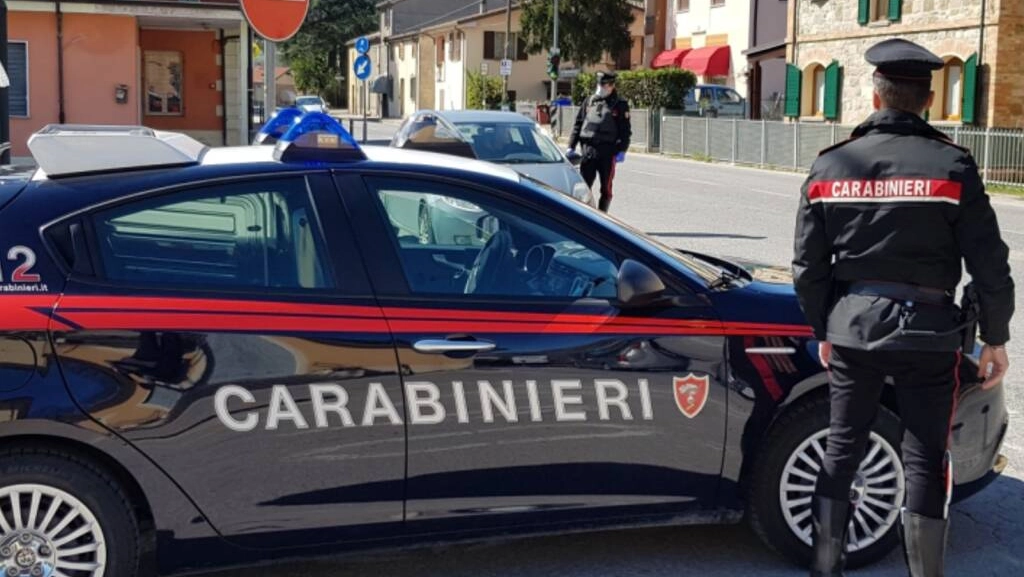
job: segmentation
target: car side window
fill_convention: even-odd
[[[724,89],[719,92],[719,101],[724,103],[733,104],[738,104],[742,101],[742,97],[734,90],[730,89]]]
[[[368,178],[369,187],[374,190],[396,246],[400,262],[412,293],[422,295],[466,294],[516,298],[615,298],[618,262],[612,251],[544,215],[502,202],[495,198],[453,186],[379,178]]]
[[[192,287],[226,286],[242,288],[287,289],[323,289],[332,287],[333,283],[325,268],[326,254],[305,178],[298,177],[223,184],[147,198],[95,213],[92,217],[104,277],[108,280],[147,285]]]

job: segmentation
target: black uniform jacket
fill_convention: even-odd
[[[616,91],[603,99],[595,95],[588,96],[579,110],[569,142],[570,148],[574,148],[581,142],[586,145],[608,147],[613,148],[614,152],[625,152],[629,149],[631,138],[631,130],[630,109],[627,101],[619,97]]]
[[[1001,238],[995,214],[969,151],[958,146],[915,114],[888,109],[877,112],[855,130],[850,139],[823,151],[817,158],[802,189],[796,226],[793,267],[796,289],[804,311],[818,339],[857,349],[956,350],[960,336],[930,337],[907,335],[907,331],[952,331],[958,325],[957,307],[866,295],[849,289],[854,281],[878,281],[947,291],[953,295],[961,279],[962,258],[979,293],[981,340],[996,346],[1009,340],[1009,322],[1014,309],[1014,285],[1010,275],[1007,246]]]

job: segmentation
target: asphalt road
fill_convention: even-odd
[[[353,555],[322,561],[215,573],[205,577],[279,576],[342,577],[372,574],[400,577],[410,576],[593,577],[634,575],[654,577],[688,575],[786,577],[806,574],[763,547],[744,525],[721,527],[693,527],[609,532],[428,548],[391,553]],[[612,213],[673,245],[721,255],[733,255],[788,266],[792,252],[792,230],[802,176],[632,154],[618,170]],[[1007,384],[1011,417],[1014,421],[1003,451],[1011,460],[1005,475],[985,491],[953,507],[947,575],[1024,575],[1024,437],[1018,424],[1024,402],[1024,338],[1017,338],[1009,344],[1013,365]],[[994,201],[1015,272],[1024,269],[1024,202],[1002,197]],[[847,574],[856,577],[876,577],[905,575],[899,551],[882,562]],[[388,138],[395,127],[371,123],[370,140]],[[1024,335],[1024,311],[1014,321],[1013,335]],[[1019,291],[1018,310],[1023,310],[1024,289]]]

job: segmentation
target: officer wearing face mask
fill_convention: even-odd
[[[600,175],[601,183],[599,209],[607,213],[613,194],[613,183],[616,163],[623,162],[630,144],[631,130],[629,107],[627,102],[620,98],[615,88],[616,75],[612,72],[598,73],[598,83],[596,92],[587,98],[579,111],[569,143],[568,155],[575,154],[576,145],[582,145],[582,161],[580,167],[581,174],[588,186],[592,187],[596,177]]]

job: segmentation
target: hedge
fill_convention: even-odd
[[[684,95],[696,85],[696,77],[691,71],[673,68],[653,70],[618,71],[616,85],[619,95],[627,100],[633,108],[652,109],[664,108],[673,109],[683,108]],[[573,101],[578,106],[582,104],[585,97],[593,93],[596,88],[596,73],[582,73],[577,78],[573,88]]]
[[[495,110],[500,108],[503,96],[504,83],[502,77],[487,76],[474,72],[469,72],[467,81],[466,96],[467,100],[466,104],[468,109],[486,109]]]

